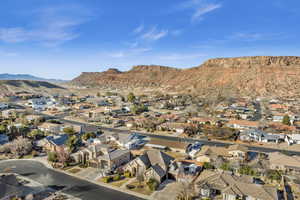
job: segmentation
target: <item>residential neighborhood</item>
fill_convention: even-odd
[[[69,96],[35,96],[9,102],[2,103],[0,133],[0,159],[33,159],[46,164],[50,167],[66,174],[136,194],[148,199],[164,199],[164,195],[173,190],[172,196],[177,199],[246,199],[275,200],[284,199],[287,194],[295,199],[300,198],[299,188],[300,184],[300,129],[297,125],[299,119],[296,101],[235,99],[221,101],[211,110],[207,101],[189,96],[136,96],[131,93],[124,97],[119,94],[79,96],[73,94]],[[40,192],[33,190],[30,194],[35,197]],[[184,102],[178,110],[176,102]],[[12,196],[21,195],[13,191]],[[13,176],[7,173],[2,176]]]

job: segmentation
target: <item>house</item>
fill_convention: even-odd
[[[290,135],[285,135],[285,140],[288,144],[289,145],[296,144],[300,144],[300,134],[288,134]]]
[[[185,153],[186,153],[190,144],[188,143],[181,142],[177,141],[173,141],[161,139],[157,139],[153,138],[147,144],[147,146],[153,146],[158,145],[166,147],[172,151],[176,152]]]
[[[248,148],[245,146],[240,145],[236,144],[238,145],[233,145],[229,146],[227,150],[229,155],[235,158],[238,158],[242,160],[246,160],[248,156]]]
[[[270,110],[275,111],[287,111],[288,110],[288,106],[281,104],[277,103],[273,103],[269,105]]]
[[[277,189],[275,187],[255,184],[253,178],[249,176],[243,175],[238,176],[228,172],[223,172],[207,170],[204,170],[196,180],[195,179],[196,190],[202,198],[215,198],[219,197],[219,199],[228,200],[246,199],[261,200],[279,200]]]
[[[144,145],[146,142],[146,137],[138,134],[130,134],[112,133],[106,133],[106,141],[112,141],[114,142],[121,147],[128,149],[135,149],[139,147]]]
[[[6,119],[15,118],[19,115],[25,113],[25,110],[23,109],[10,109],[6,110],[3,110],[2,113],[2,117]]]
[[[275,113],[277,114],[273,113],[272,120],[274,122],[282,122],[284,118],[285,114],[283,113]]]
[[[269,161],[270,169],[279,170],[285,171],[285,172],[290,174],[294,173],[296,174],[300,174],[300,157],[298,156],[290,156],[283,154],[279,152],[272,152],[274,153],[269,153],[268,156]]]
[[[261,130],[255,129],[250,129],[246,130],[243,130],[245,131],[241,132],[239,137],[241,141],[246,141],[270,143],[278,143],[285,140],[285,136],[281,134],[277,134],[267,133]]]
[[[139,172],[143,172],[143,173],[145,180],[154,179],[158,181],[159,183],[163,181],[164,179],[168,178],[168,174],[171,163],[174,161],[174,158],[160,151],[156,150],[150,150],[148,151],[147,151],[142,155],[136,158],[123,167],[124,171],[126,171],[130,172],[135,175]]]
[[[108,145],[102,144],[92,144],[87,147],[83,148],[82,148],[78,151],[70,155],[74,162],[77,163],[88,164],[89,161],[93,159],[95,159],[99,156],[102,155],[110,150],[110,148]]]
[[[242,141],[253,141],[258,142],[262,141],[262,138],[266,136],[264,135],[266,135],[268,134],[263,131],[258,129],[247,129],[240,133],[239,139]]]
[[[76,104],[73,106],[75,109],[82,110],[91,108],[91,105],[87,103],[80,103]]]
[[[189,181],[187,182],[192,182],[194,179],[200,172],[203,168],[204,163],[196,161],[197,160],[176,160],[176,162],[173,162],[171,165],[169,172],[171,174],[175,177],[176,181],[180,182],[184,182]]]
[[[65,148],[65,144],[68,139],[68,135],[66,134],[61,135],[48,136],[45,138],[45,142],[43,146],[46,150],[51,151],[60,151],[58,150],[63,149]]]
[[[30,122],[33,122],[37,120],[41,120],[43,117],[39,115],[26,115],[25,119]]]
[[[206,145],[201,148],[201,149],[195,156],[196,160],[199,162],[213,162],[219,157],[227,158],[230,157],[226,148],[224,147],[212,146],[208,146]]]
[[[91,109],[87,111],[84,113],[86,117],[90,119],[95,119],[93,120],[101,118],[101,116],[103,116],[105,109],[104,111],[104,107],[100,107],[100,108]]]
[[[46,98],[36,98],[28,100],[28,104],[26,105],[28,105],[34,109],[37,110],[45,110],[47,107],[47,102]]]
[[[188,120],[188,123],[199,124],[211,124],[211,125],[215,124],[215,120],[213,118],[203,117],[195,117],[193,118],[192,118]]]
[[[129,150],[123,150],[117,149],[113,150],[107,149],[99,156],[89,161],[89,164],[91,167],[98,168],[108,171],[113,171],[120,167],[121,166],[129,162],[131,158],[131,154]]]
[[[169,122],[165,122],[167,123],[160,124],[158,127],[159,130],[166,131],[173,131],[179,133],[184,133],[184,131],[185,131],[187,127],[191,126],[190,124],[184,123]]]
[[[255,121],[239,120],[230,120],[227,124],[228,127],[232,128],[241,129],[245,129],[258,128],[259,126],[259,122]]]
[[[87,147],[82,149],[75,153],[71,154],[72,159],[77,163],[87,164],[91,167],[95,168],[99,168],[107,171],[108,172],[112,171],[116,169],[122,165],[127,163],[130,161],[131,155],[129,150],[124,150],[114,149],[109,146],[110,145],[102,144],[92,144]]]
[[[283,124],[280,122],[272,122],[268,124],[269,127],[276,130],[276,131],[280,131],[281,133],[281,131],[296,132],[297,130],[298,129],[294,126],[287,125]]]
[[[88,102],[95,105],[96,106],[110,106],[110,105],[109,101],[103,98],[88,98],[87,101]]]
[[[44,123],[38,126],[38,129],[45,132],[56,133],[60,133],[62,129],[62,124],[51,123],[49,122],[44,122]]]
[[[284,141],[285,137],[284,135],[280,134],[274,134],[268,133],[267,135],[263,135],[265,136],[261,138],[261,142],[268,143],[281,143],[279,142]]]

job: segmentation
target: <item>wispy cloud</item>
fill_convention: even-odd
[[[22,28],[17,28],[18,27],[14,28],[0,28],[0,40],[1,40],[8,43],[15,43],[22,42],[26,40],[27,40],[28,36],[28,32],[26,31]]]
[[[71,7],[54,7],[43,9],[37,10],[33,12],[34,16],[31,23],[26,25],[26,27],[0,27],[0,40],[7,43],[35,42],[41,43],[41,44],[49,46],[55,46],[71,40],[73,40],[80,36],[76,29],[80,25],[88,21],[90,16],[87,11],[78,7],[79,6],[74,7],[70,6]]]
[[[113,52],[106,54],[108,57],[121,59],[122,58],[134,56],[137,56],[150,51],[153,49],[150,48],[133,48],[129,49],[125,49],[120,51],[114,52]]]
[[[133,30],[133,33],[137,34],[142,32],[144,29],[144,24],[142,24],[140,25]]]
[[[192,21],[199,20],[197,19],[202,19],[202,17],[206,14],[215,10],[221,7],[221,4],[209,4],[201,6],[199,8],[198,7],[192,17]]]
[[[141,35],[141,38],[147,40],[154,41],[158,40],[167,36],[169,32],[169,30],[160,30],[155,27],[152,27],[151,29]]]
[[[209,2],[206,0],[187,0],[177,6],[177,10],[192,10],[191,21],[194,22],[200,20],[202,20],[206,14],[210,13],[222,7],[222,5],[221,3],[217,3]]]
[[[239,33],[235,33],[228,37],[228,39],[233,40],[250,41],[268,40],[272,40],[283,39],[287,36],[286,35],[282,33],[267,33],[249,32],[237,32]]]

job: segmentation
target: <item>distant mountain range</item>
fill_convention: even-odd
[[[18,92],[24,92],[24,91],[32,93],[43,94],[56,94],[61,92],[65,92],[67,91],[64,87],[57,85],[53,83],[43,81],[23,80],[0,80],[0,96],[4,94],[10,94]]]
[[[22,80],[39,81],[44,81],[54,83],[61,83],[66,82],[66,80],[54,79],[49,79],[38,77],[28,74],[13,74],[3,73],[5,74],[0,74],[0,80]]]

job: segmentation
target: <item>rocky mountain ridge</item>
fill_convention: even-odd
[[[217,95],[262,96],[296,96],[300,91],[300,57],[292,56],[256,56],[252,57],[222,58],[211,59],[205,62],[201,66],[185,69],[179,69],[170,67],[149,65],[134,66],[131,70],[123,72],[116,70],[109,70],[105,72],[85,72],[70,82],[73,84],[95,87],[132,88],[130,89],[141,88],[161,89],[168,91],[191,93],[202,95]]]

